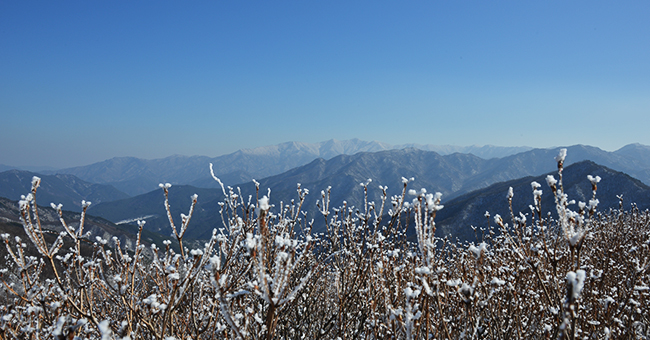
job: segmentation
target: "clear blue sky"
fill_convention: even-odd
[[[157,158],[175,154],[216,156],[240,149],[292,141],[317,142],[333,138],[373,140],[396,144],[406,143],[551,147],[556,145],[589,144],[611,151],[631,142],[650,143],[650,1],[180,1],[0,1],[0,163],[11,165],[46,165],[61,167],[87,164],[117,156]]]

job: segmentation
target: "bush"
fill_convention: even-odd
[[[34,178],[32,192],[20,201],[23,226],[38,256],[26,255],[27,244],[2,234],[8,251],[7,268],[2,269],[5,303],[1,307],[0,332],[2,338],[203,339],[306,339],[547,338],[645,338],[649,337],[650,213],[636,210],[597,212],[596,190],[600,178],[590,178],[594,196],[589,203],[579,203],[577,212],[561,187],[565,152],[557,156],[559,180],[549,176],[547,182],[556,200],[555,218],[542,213],[540,184],[532,182],[533,198],[530,215],[511,213],[509,225],[498,214],[493,225],[482,229],[481,243],[454,243],[435,237],[435,213],[441,208],[440,196],[406,189],[410,180],[404,178],[402,194],[388,198],[384,187],[381,202],[367,202],[368,183],[362,183],[367,200],[359,210],[345,205],[330,209],[329,190],[321,191],[320,212],[327,222],[327,232],[312,235],[311,223],[300,210],[308,192],[297,185],[297,201],[270,206],[268,196],[243,198],[236,189],[220,185],[227,199],[222,203],[221,218],[226,228],[215,230],[202,249],[186,250],[182,244],[197,198],[193,196],[188,215],[182,215],[178,229],[170,213],[168,217],[181,251],[177,254],[166,240],[163,250],[154,245],[148,248],[138,241],[134,252],[126,252],[117,240],[92,239],[83,229],[85,210],[76,229],[61,221],[65,230],[53,241],[47,241],[40,225],[35,197],[41,179]],[[406,230],[414,218],[417,241],[409,242]],[[82,242],[92,242],[92,252],[82,252]],[[170,185],[160,185],[166,197]],[[512,191],[505,197],[512,204]]]

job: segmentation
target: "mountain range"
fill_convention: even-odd
[[[425,187],[429,192],[443,192],[443,202],[452,202],[461,196],[501,182],[519,179],[528,176],[536,176],[556,170],[554,157],[559,150],[533,150],[500,159],[485,160],[474,155],[462,154],[440,155],[434,152],[411,149],[376,152],[363,152],[352,155],[339,155],[329,160],[317,159],[308,164],[277,175],[259,180],[261,195],[271,189],[271,204],[287,203],[297,199],[296,184],[300,183],[302,188],[310,190],[311,194],[307,196],[303,208],[307,213],[307,219],[315,219],[317,228],[323,227],[324,221],[318,212],[316,201],[321,199],[320,191],[331,187],[331,206],[338,206],[345,200],[348,206],[362,207],[363,199],[363,187],[359,184],[373,179],[368,191],[369,200],[379,202],[381,192],[378,185],[388,186],[388,196],[400,194],[402,187],[401,177],[415,177],[408,187],[418,190]],[[167,234],[171,232],[164,210],[162,190],[158,189],[150,193],[117,201],[103,203],[91,208],[90,212],[116,222],[142,217],[148,217],[147,228]],[[205,189],[188,186],[173,186],[170,195],[173,217],[186,212],[189,206],[189,195],[199,193],[199,202],[192,221],[194,230],[188,230],[188,237],[202,237],[216,227],[221,226],[218,203],[224,198],[220,189]],[[589,157],[611,162],[606,153],[599,149],[585,146],[572,146],[565,161],[568,166]],[[238,185],[243,196],[255,195],[255,185],[251,182]],[[448,222],[455,228],[461,224]],[[614,160],[621,156],[613,155]]]
[[[396,194],[401,192],[401,177],[416,177],[415,184],[451,194],[460,191],[467,178],[480,171],[487,161],[473,155],[465,154],[455,154],[443,156],[431,151],[406,149],[375,152],[362,152],[352,155],[340,155],[328,160],[321,158],[278,175],[272,176],[259,180],[262,196],[270,187],[272,203],[289,202],[298,198],[296,193],[297,183],[312,193],[307,197],[303,207],[310,218],[318,218],[316,204],[321,190],[332,187],[331,204],[335,206],[346,200],[351,205],[359,206],[363,199],[360,183],[370,179],[375,180],[369,191],[371,200],[379,201],[380,192],[376,185],[384,185],[389,187],[389,193]],[[118,201],[104,203],[91,208],[91,213],[108,219],[114,222],[133,219],[137,217],[149,216],[147,227],[155,231],[171,232],[164,209],[162,191],[159,189],[153,192]],[[177,216],[189,207],[189,196],[195,192],[199,194],[199,201],[192,222],[196,229],[207,232],[220,225],[218,220],[219,202],[224,199],[220,189],[204,189],[188,186],[172,186],[169,196],[182,201],[171,202],[173,216]],[[251,182],[238,185],[244,197],[255,194],[255,185]],[[189,231],[189,235],[200,236]],[[206,222],[205,226],[200,224]]]
[[[17,170],[11,170],[0,173],[0,197],[4,197],[17,201],[21,198],[21,195],[28,195],[31,191],[31,183],[34,176],[42,177],[41,184],[37,192],[38,203],[46,205],[50,203],[63,204],[65,209],[73,211],[81,211],[81,201],[84,200],[97,204],[106,201],[113,201],[128,198],[128,195],[109,185],[89,183],[78,178],[72,175],[63,174],[51,175],[43,175],[27,171]]]
[[[531,183],[534,181],[541,184],[542,196],[542,211],[545,216],[549,212],[556,217],[555,200],[551,190],[546,181],[546,175],[552,175],[558,180],[557,170],[540,176],[530,176],[494,184],[488,187],[465,194],[444,203],[444,208],[438,213],[436,221],[438,235],[467,240],[475,239],[474,230],[470,227],[485,228],[489,224],[494,226],[493,217],[498,214],[502,216],[504,222],[512,225],[507,198],[508,188],[513,187],[513,210],[517,217],[520,212],[527,215],[527,220],[531,220],[531,212],[529,205],[534,204]],[[596,197],[599,201],[597,210],[603,212],[619,207],[619,200],[618,195],[622,195],[623,201],[623,208],[627,210],[631,208],[631,204],[642,210],[650,208],[650,187],[628,175],[597,164],[590,161],[583,161],[566,167],[563,172],[563,184],[570,201],[574,199],[577,203],[568,207],[574,211],[578,211],[577,202],[588,202],[592,197],[592,190],[588,175],[601,177]],[[487,221],[485,214],[487,210],[491,216]]]
[[[174,217],[186,212],[190,204],[189,196],[195,193],[200,195],[187,238],[205,238],[214,227],[221,226],[218,203],[224,198],[217,183],[210,177],[207,164],[214,163],[216,172],[223,182],[240,188],[244,196],[255,195],[255,187],[250,178],[258,178],[263,195],[271,188],[271,203],[278,204],[297,199],[296,183],[311,191],[303,207],[307,214],[307,219],[315,219],[318,229],[325,223],[316,206],[316,201],[321,199],[320,192],[331,186],[331,206],[338,206],[345,200],[347,205],[359,207],[363,204],[363,189],[360,183],[372,179],[368,192],[370,201],[379,202],[380,194],[379,185],[388,186],[389,196],[401,193],[402,177],[415,177],[409,188],[416,189],[425,188],[430,192],[443,192],[443,203],[448,207],[440,214],[441,230],[448,232],[466,224],[477,224],[485,218],[475,219],[464,209],[453,207],[479,203],[469,198],[481,196],[481,190],[496,190],[505,182],[556,171],[555,156],[560,148],[546,149],[483,147],[473,147],[485,154],[507,154],[503,157],[486,159],[470,153],[441,153],[423,150],[429,146],[408,147],[356,140],[342,141],[332,140],[317,144],[289,143],[254,149],[243,150],[224,156],[213,158],[198,156],[175,156],[154,160],[131,158],[116,158],[87,166],[60,170],[75,174],[39,175],[43,179],[38,194],[38,203],[63,203],[65,208],[79,211],[81,199],[93,201],[89,213],[132,228],[133,219],[142,218],[147,220],[146,230],[167,235],[171,232],[163,205],[163,193],[157,186],[159,182],[171,182],[170,200]],[[568,147],[566,166],[586,160],[593,161],[609,171],[620,171],[650,184],[650,147],[638,144],[631,144],[612,153],[591,146],[579,145]],[[15,200],[30,190],[32,177],[39,174],[23,171],[11,170],[0,173],[0,195]],[[128,192],[119,191],[114,185],[127,188]],[[445,152],[453,151],[455,147],[448,147]],[[489,202],[499,201],[495,195]],[[637,203],[645,201],[640,195]],[[508,184],[516,188],[519,183]],[[448,211],[456,214],[447,216]]]
[[[212,158],[204,156],[184,156],[176,155],[161,159],[147,160],[129,157],[119,157],[86,166],[58,170],[54,173],[70,174],[92,183],[112,185],[118,189],[132,196],[148,192],[157,188],[157,183],[166,182],[208,188],[217,188],[217,183],[211,179],[208,168],[210,163],[214,163],[214,171],[224,182],[233,185],[280,174],[320,158],[328,160],[340,155],[354,155],[361,152],[375,152],[413,148],[425,151],[433,151],[444,157],[456,153],[469,154],[490,162],[508,164],[512,161],[517,162],[509,166],[513,173],[504,172],[500,180],[516,179],[518,175],[530,175],[543,173],[552,170],[553,165],[546,162],[547,155],[556,153],[558,148],[542,149],[533,149],[526,147],[515,147],[475,146],[465,147],[407,144],[395,146],[378,142],[370,142],[354,139],[343,141],[332,140],[315,144],[292,142],[252,149],[243,149],[230,154]],[[631,144],[611,153],[592,146],[578,145],[569,147],[573,162],[589,160],[629,174],[650,185],[650,147],[638,144]],[[482,187],[490,183],[489,179],[482,182],[477,179],[477,187]]]
[[[42,173],[49,172],[54,172],[59,169],[53,167],[47,166],[13,166],[2,164],[0,164],[0,172],[2,172],[10,170],[22,170]]]
[[[238,184],[279,174],[310,162],[318,158],[329,159],[342,154],[351,155],[361,152],[373,152],[398,149],[413,148],[428,151],[435,151],[443,155],[454,153],[468,153],[484,158],[501,157],[532,149],[528,147],[468,146],[470,147],[425,145],[414,144],[392,145],[374,141],[370,142],[356,139],[340,141],[332,139],[321,143],[310,143],[290,142],[251,149],[242,149],[230,154],[212,158],[205,156],[184,156],[176,155],[160,159],[147,160],[131,157],[119,157],[85,166],[75,167],[48,172],[74,175],[88,182],[112,185],[122,191],[130,195],[139,195],[155,189],[158,183],[167,182],[174,184],[185,184],[200,187],[215,188],[216,184],[209,174],[208,165],[214,163],[214,170],[225,183]]]

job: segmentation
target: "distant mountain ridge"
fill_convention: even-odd
[[[433,151],[443,156],[455,153],[471,154],[488,161],[503,159],[507,164],[510,160],[518,162],[519,171],[509,164],[511,174],[501,176],[501,180],[515,179],[517,174],[526,175],[543,173],[551,170],[550,164],[540,161],[542,155],[557,153],[558,148],[544,149],[532,149],[528,147],[520,147],[470,146],[466,147],[407,144],[395,146],[378,142],[370,142],[354,139],[343,141],[331,140],[319,143],[309,143],[291,142],[251,149],[243,149],[230,154],[212,158],[204,156],[184,156],[176,155],[161,159],[147,160],[129,157],[119,157],[86,166],[59,170],[58,173],[68,173],[93,183],[109,184],[130,195],[138,195],[156,189],[158,183],[165,182],[214,189],[217,185],[209,175],[208,165],[213,162],[215,172],[224,182],[232,185],[276,175],[306,164],[318,158],[327,160],[340,155],[352,155],[362,152],[374,152],[404,149],[412,147],[420,150]],[[650,147],[638,144],[631,144],[612,153],[594,147],[579,145],[570,147],[578,152],[574,160],[579,161],[588,159],[634,176],[650,185]],[[477,188],[489,184],[490,180],[482,181],[476,179]]]
[[[16,201],[20,199],[21,195],[28,195],[31,191],[31,181],[34,176],[42,177],[41,185],[38,190],[38,203],[47,206],[51,203],[63,204],[66,210],[75,211],[81,211],[81,201],[84,200],[97,204],[107,201],[111,201],[123,199],[130,196],[109,185],[89,183],[78,178],[72,175],[61,174],[53,175],[44,175],[22,170],[10,170],[0,173],[0,197],[4,197]]]
[[[444,194],[442,202],[449,202],[460,196],[498,183],[555,171],[556,164],[553,160],[559,149],[535,149],[502,158],[484,159],[471,154],[456,153],[445,155],[413,148],[370,152],[360,152],[353,155],[341,154],[330,159],[318,158],[305,165],[293,168],[280,174],[258,179],[263,192],[272,188],[271,203],[288,202],[296,198],[296,184],[301,183],[302,187],[311,191],[304,205],[308,218],[315,218],[318,224],[325,222],[316,210],[316,201],[320,199],[320,191],[332,186],[331,205],[338,206],[345,200],[349,206],[361,207],[363,200],[362,188],[359,184],[370,179],[374,180],[369,187],[369,200],[379,202],[379,185],[389,186],[388,195],[400,194],[401,190],[401,177],[416,178],[408,187],[415,189],[425,188],[430,192],[440,191]],[[158,188],[145,194],[134,197],[113,200],[98,198],[103,202],[91,206],[89,213],[104,217],[116,223],[137,218],[148,217],[148,230],[166,234],[170,232],[162,203],[162,194]],[[220,189],[202,188],[177,184],[172,187],[171,196],[174,216],[186,212],[191,194],[199,192],[199,203],[188,237],[200,238],[220,224],[219,203],[223,198]],[[617,170],[626,170],[629,174],[642,177],[647,160],[644,156],[648,148],[641,145],[631,145],[614,152],[608,152],[591,146],[575,145],[568,148],[566,166],[585,160],[591,160]],[[48,187],[44,185],[39,191],[41,199],[45,198],[45,205],[51,201],[64,203],[67,207],[78,205],[81,190],[58,187],[49,190],[59,196],[48,198]],[[234,155],[241,158],[257,151],[269,162],[283,154],[292,154],[296,149],[307,148],[296,144],[291,144],[269,150],[241,151]],[[43,183],[65,182],[67,186],[75,183],[72,175],[56,175],[53,179],[45,178]],[[22,174],[22,186],[15,190],[17,195],[28,193],[32,173]],[[244,196],[253,195],[256,189],[251,181],[247,181],[236,186],[240,187]],[[186,161],[189,157],[175,156],[162,160],[158,165],[163,169],[168,165],[163,160],[171,163]],[[118,172],[125,168],[128,173],[132,167],[135,173],[141,174],[137,165],[126,159],[126,165],[110,170]],[[228,185],[235,186],[234,181],[229,181],[217,171],[217,175]],[[8,184],[1,184],[2,191],[13,187]],[[66,190],[76,192],[76,201]],[[95,204],[99,200],[93,197]],[[373,143],[365,146],[371,148]]]
[[[310,190],[313,194],[308,196],[305,206],[310,215],[318,217],[316,213],[315,201],[320,198],[319,191],[332,186],[331,204],[340,205],[344,199],[350,205],[360,207],[363,199],[361,183],[369,179],[374,180],[369,187],[369,199],[378,202],[380,193],[377,185],[389,186],[388,195],[395,195],[401,193],[401,177],[414,177],[414,181],[408,187],[416,189],[425,188],[430,192],[443,192],[443,200],[448,201],[466,193],[485,188],[496,183],[513,180],[529,176],[536,176],[556,170],[555,158],[560,148],[550,149],[535,149],[506,157],[486,160],[470,154],[457,153],[446,155],[411,148],[407,149],[357,153],[353,155],[341,155],[329,160],[320,159],[281,174],[259,180],[261,190],[272,189],[273,200],[286,202],[295,198],[296,183],[301,183],[302,187]],[[632,159],[593,147],[581,145],[569,146],[565,165],[567,166],[585,161],[592,161],[606,167],[641,177],[636,168],[640,165],[636,158]],[[241,184],[242,189],[248,188],[247,184]],[[650,182],[650,177],[645,177],[646,181]]]
[[[459,193],[468,179],[488,169],[490,162],[473,155],[457,153],[443,156],[431,151],[424,151],[411,148],[376,152],[362,152],[351,155],[340,155],[328,160],[319,158],[305,165],[292,169],[281,174],[259,179],[260,190],[264,193],[271,188],[271,204],[287,203],[297,198],[296,191],[297,182],[312,193],[307,197],[303,207],[309,219],[317,219],[317,223],[322,224],[322,217],[317,212],[316,201],[320,199],[319,192],[331,186],[331,206],[338,206],[345,200],[350,205],[360,207],[363,199],[362,188],[359,184],[369,179],[373,180],[369,193],[370,200],[379,201],[379,185],[389,186],[389,194],[399,194],[401,190],[401,177],[415,177],[414,185],[434,191],[441,191],[450,196]],[[118,201],[104,203],[91,208],[90,213],[106,218],[114,222],[132,219],[139,216],[153,216],[147,223],[146,227],[153,231],[166,233],[170,232],[164,210],[162,193],[159,189],[153,192]],[[193,227],[188,230],[188,237],[204,237],[207,232],[220,225],[219,208],[218,204],[223,198],[220,189],[203,189],[185,186],[172,186],[170,197],[180,195],[172,205],[173,217],[185,211],[189,205],[189,197],[194,189],[199,195],[199,205],[192,220]],[[251,181],[238,185],[244,197],[255,194],[255,187]]]
[[[259,181],[261,194],[265,194],[267,188],[271,188],[271,203],[275,205],[286,204],[296,199],[296,182],[300,182],[302,187],[311,190],[303,207],[307,212],[306,220],[316,220],[315,231],[320,232],[324,227],[324,217],[318,213],[315,202],[321,199],[319,192],[327,188],[328,183],[332,185],[330,206],[337,207],[346,201],[348,207],[354,206],[362,210],[363,188],[359,184],[368,174],[376,179],[369,186],[369,200],[379,203],[379,182],[389,186],[389,195],[401,193],[401,182],[399,177],[390,181],[384,179],[395,177],[395,173],[386,166],[378,173],[372,173],[376,167],[371,166],[364,170],[359,164],[379,165],[372,161],[384,162],[388,157],[379,153],[366,153],[352,156],[342,155],[328,161],[320,159],[298,169]],[[542,206],[545,213],[554,211],[553,196],[545,183],[545,174],[540,176],[529,176],[498,183],[460,195],[443,195],[444,209],[439,212],[437,220],[439,234],[466,239],[473,239],[475,233],[469,226],[484,227],[488,224],[484,215],[487,210],[493,215],[500,214],[509,222],[508,204],[505,196],[510,186],[514,187],[515,197],[513,201],[515,212],[529,213],[528,205],[532,203],[531,181],[536,181],[541,184],[544,193]],[[618,207],[618,195],[623,194],[626,209],[633,202],[643,209],[650,208],[650,187],[627,175],[589,161],[584,161],[565,167],[564,184],[569,197],[578,201],[588,201],[591,197],[591,190],[587,175],[602,176],[597,197],[600,201],[599,211],[605,211],[611,207]],[[190,195],[198,192],[199,198],[195,213],[187,233],[187,238],[204,238],[210,235],[211,229],[222,227],[219,211],[223,196],[220,189],[204,189],[187,186],[171,186],[170,199],[173,217],[186,212],[190,204]],[[146,228],[167,235],[171,232],[164,208],[162,191],[153,191],[146,194],[118,201],[103,203],[93,208],[89,212],[116,222],[140,216],[148,216]],[[480,158],[469,155],[460,155],[466,159],[447,159],[434,153],[411,149],[386,151],[392,153],[404,153],[398,157],[391,157],[390,162],[401,161],[400,157],[410,157],[412,164],[440,163],[445,166],[452,166],[450,173],[457,172],[460,164],[473,166],[472,162]],[[409,184],[409,188],[418,190],[423,186],[430,192],[445,190],[445,183],[450,184],[448,174],[439,175],[435,178],[428,178],[419,172],[420,179]],[[255,187],[251,182],[240,186],[242,196],[255,195]],[[393,170],[401,173],[415,170],[404,167]],[[423,162],[413,162],[414,157],[420,157]],[[556,171],[549,172],[557,178]],[[442,178],[443,185],[437,185]]]
[[[408,187],[418,190],[425,187],[429,192],[439,191],[443,193],[443,202],[448,202],[461,195],[501,182],[513,180],[528,176],[538,176],[555,170],[556,166],[554,159],[559,149],[536,149],[499,159],[486,160],[470,154],[459,154],[443,155],[411,148],[376,152],[363,152],[352,155],[340,155],[328,160],[319,158],[306,165],[292,169],[283,173],[258,180],[262,193],[271,188],[271,204],[287,203],[296,198],[296,184],[300,183],[303,188],[311,190],[304,204],[308,219],[314,218],[319,223],[324,222],[316,207],[316,201],[320,199],[320,192],[331,186],[331,206],[338,206],[345,200],[349,206],[362,207],[363,191],[359,184],[372,178],[368,194],[371,201],[379,202],[380,192],[378,185],[389,186],[389,196],[401,193],[401,177],[416,178]],[[141,216],[158,216],[158,220],[148,222],[147,226],[166,233],[168,226],[162,204],[162,194],[158,189],[153,192],[123,200],[101,204],[91,209],[91,213],[104,217],[114,222],[131,219]],[[223,199],[220,189],[203,189],[180,185],[182,195],[177,203],[172,205],[175,217],[187,209],[192,189],[199,193],[200,206],[192,223],[195,231],[188,231],[188,237],[198,237],[220,225],[218,202]],[[620,156],[593,147],[579,145],[570,147],[566,161],[567,166],[585,160],[592,159],[622,167],[634,167],[637,163]],[[252,182],[238,184],[244,196],[254,195],[255,188]]]
[[[436,220],[439,236],[450,236],[454,239],[457,237],[461,239],[470,240],[474,239],[474,232],[471,227],[484,228],[489,224],[494,226],[493,216],[500,214],[505,222],[512,226],[512,222],[506,197],[509,187],[513,187],[513,211],[517,216],[520,212],[526,215],[530,223],[531,219],[529,205],[533,204],[531,182],[535,181],[541,184],[542,196],[542,212],[545,216],[549,211],[553,216],[557,216],[554,201],[554,197],[545,179],[549,174],[558,179],[557,170],[538,176],[530,176],[494,184],[489,187],[467,193],[444,203],[444,207],[438,214]],[[638,180],[628,175],[590,161],[582,161],[566,167],[563,172],[563,182],[565,190],[570,200],[575,200],[577,203],[568,207],[573,210],[578,210],[577,201],[588,202],[592,196],[591,185],[586,175],[599,176],[603,179],[598,185],[597,198],[599,202],[597,210],[603,212],[619,207],[619,200],[617,195],[623,195],[624,209],[630,209],[630,204],[634,203],[639,209],[644,210],[650,208],[650,187]],[[490,221],[485,216],[486,210],[490,213]]]
[[[61,173],[72,174],[84,180],[95,183],[110,184],[130,195],[138,195],[155,189],[158,183],[167,182],[178,184],[187,184],[199,187],[216,187],[216,183],[210,178],[208,164],[213,162],[215,171],[225,183],[237,184],[275,175],[306,164],[318,158],[329,159],[342,154],[351,155],[361,152],[374,152],[413,147],[419,149],[437,152],[444,155],[456,152],[474,154],[480,157],[491,158],[529,150],[529,147],[518,147],[474,146],[466,147],[407,144],[395,146],[375,141],[370,142],[357,139],[340,141],[332,139],[328,141],[317,143],[288,142],[276,145],[240,150],[230,154],[212,158],[204,156],[184,156],[176,155],[160,159],[148,160],[131,157],[118,157],[89,165],[58,170],[50,173]]]
[[[20,170],[36,172],[54,172],[59,169],[57,168],[56,168],[48,166],[12,166],[4,164],[0,164],[0,172],[2,172],[10,170]]]
[[[494,158],[500,158],[528,151],[534,148],[525,146],[517,147],[506,147],[489,145],[479,146],[475,145],[469,146],[441,145],[436,145],[428,144],[424,145],[418,144],[403,144],[401,145],[397,145],[392,148],[397,149],[414,148],[426,151],[433,151],[442,155],[447,155],[457,153],[471,154],[487,160]]]

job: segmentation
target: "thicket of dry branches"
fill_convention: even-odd
[[[118,243],[84,234],[82,217],[79,225],[69,226],[62,220],[64,230],[54,242],[45,242],[34,197],[41,180],[34,178],[32,192],[20,202],[24,227],[29,239],[24,241],[2,234],[10,255],[2,272],[3,302],[0,311],[0,334],[1,338],[110,339],[453,339],[566,338],[570,339],[647,338],[650,332],[649,284],[650,213],[636,210],[596,212],[598,178],[589,178],[595,195],[590,202],[573,204],[565,194],[561,183],[565,152],[558,155],[558,179],[549,176],[547,183],[556,200],[553,219],[542,209],[540,184],[532,183],[531,213],[511,212],[510,218],[494,217],[491,226],[481,229],[481,242],[460,244],[436,238],[434,218],[440,206],[440,196],[407,189],[407,178],[401,195],[386,197],[386,187],[381,202],[365,202],[363,207],[330,208],[328,189],[321,193],[320,210],[327,223],[327,232],[315,235],[300,208],[307,192],[298,185],[296,201],[270,206],[268,197],[242,197],[236,189],[222,187],[227,198],[222,204],[221,218],[226,228],[215,231],[202,249],[184,249],[181,242],[197,199],[194,195],[188,215],[182,215],[178,229],[172,217],[168,216],[181,250],[178,254],[166,242],[162,247],[138,245],[130,254]],[[415,220],[416,242],[407,240],[407,219]],[[90,239],[95,245],[89,256],[81,253],[81,240]],[[31,242],[40,256],[25,255],[26,242]],[[63,239],[73,246],[62,250]],[[169,185],[161,185],[166,197]],[[514,198],[508,192],[504,204]],[[44,274],[45,266],[51,269],[49,276]],[[367,193],[369,183],[362,183]]]

